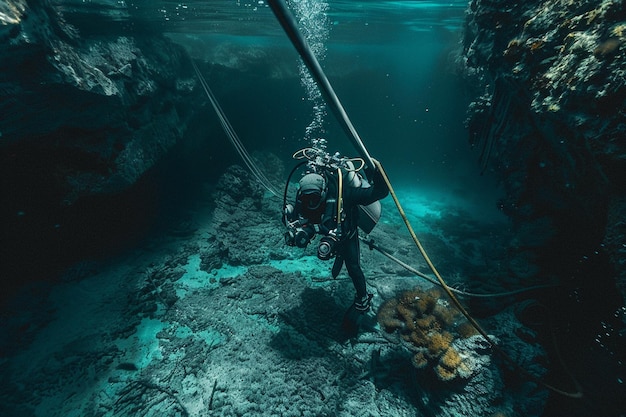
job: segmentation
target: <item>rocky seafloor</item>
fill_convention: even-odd
[[[161,235],[152,236],[146,243],[107,262],[82,262],[69,269],[48,295],[46,287],[33,285],[21,295],[29,304],[19,304],[19,296],[3,318],[5,334],[0,372],[3,381],[0,414],[8,416],[312,416],[540,416],[547,400],[547,391],[504,363],[478,334],[459,330],[464,318],[452,313],[453,307],[431,284],[412,274],[379,253],[362,246],[362,261],[374,299],[374,313],[402,299],[407,290],[436,295],[428,320],[430,343],[425,349],[378,323],[373,312],[361,318],[359,335],[348,338],[339,325],[355,291],[344,270],[336,280],[330,276],[330,265],[318,260],[310,248],[304,251],[284,246],[279,215],[281,202],[262,190],[243,168],[232,166],[214,187],[207,187],[203,199],[171,222]],[[453,286],[477,292],[496,292],[513,289],[505,280],[497,280],[498,265],[506,261],[506,255],[495,242],[509,239],[504,224],[489,224],[465,215],[464,208],[405,193],[406,209],[432,258]],[[520,366],[541,378],[554,364],[538,342],[542,332],[525,313],[529,295],[507,298],[473,307],[485,329]],[[383,219],[370,236],[377,244],[419,269],[424,266],[387,199]],[[413,355],[426,353],[427,361],[418,365]],[[470,281],[460,270],[474,275]]]

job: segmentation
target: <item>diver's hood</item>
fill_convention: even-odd
[[[299,182],[300,187],[299,190],[301,194],[314,194],[314,193],[322,195],[324,191],[326,186],[326,182],[324,178],[320,175],[315,173],[310,173],[303,176]]]

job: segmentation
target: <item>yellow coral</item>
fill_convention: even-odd
[[[384,302],[381,306],[377,314],[377,319],[381,326],[386,332],[391,333],[400,328],[404,327],[404,323],[400,319],[396,317],[397,310],[396,310],[398,303],[395,299],[391,299]]]
[[[431,315],[428,315],[421,318],[415,320],[415,322],[420,329],[425,330],[430,330],[434,328],[435,328],[436,320],[435,316]]]
[[[433,315],[440,321],[443,326],[449,326],[453,324],[455,320],[458,316],[458,310],[445,306],[441,304],[437,304],[433,311]]]
[[[453,338],[452,334],[445,331],[440,333],[434,333],[429,335],[430,337],[428,341],[428,350],[431,355],[435,357],[439,356],[448,349]]]
[[[385,302],[379,310],[377,318],[382,328],[389,333],[397,331],[400,338],[418,348],[418,352],[413,354],[411,361],[413,366],[418,369],[426,367],[432,361],[433,369],[439,379],[446,381],[469,372],[466,365],[457,351],[450,346],[454,338],[459,336],[467,337],[476,333],[475,329],[467,322],[454,326],[459,316],[459,312],[441,299],[443,293],[436,286],[427,290],[415,289],[402,292],[397,298]]]
[[[418,310],[422,315],[431,313],[437,301],[435,298],[428,294],[424,294],[415,301],[415,305]]]
[[[434,287],[431,287],[425,291],[427,294],[436,299],[437,299],[443,296],[444,293],[443,292],[440,288],[436,287],[432,286]]]
[[[435,369],[437,376],[443,381],[448,381],[454,378],[459,374],[458,371],[461,366],[463,366],[461,357],[457,351],[453,348],[449,348],[443,355],[440,359],[438,364]]]
[[[401,320],[405,322],[406,325],[409,330],[413,330],[415,327],[415,311],[403,304],[398,304],[396,308],[397,311]]]
[[[407,340],[417,347],[426,347],[429,341],[428,335],[419,329],[415,329],[409,336]]]
[[[379,318],[379,322],[383,328],[387,333],[393,333],[395,330],[403,328],[406,324],[404,322],[396,318],[387,318],[389,319],[381,320]]]
[[[457,350],[451,347],[443,355],[440,360],[440,364],[445,367],[449,369],[455,369],[462,363],[462,359]]]

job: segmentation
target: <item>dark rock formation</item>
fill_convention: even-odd
[[[96,242],[114,229],[121,233],[116,237],[122,240],[145,223],[153,206],[154,190],[146,184],[137,183],[182,139],[192,114],[194,78],[184,51],[162,36],[144,29],[136,32],[118,23],[120,16],[112,12],[92,14],[69,23],[61,7],[47,0],[3,0],[0,4],[0,115],[0,159],[3,197],[3,236],[11,249],[13,267],[7,273],[27,278],[40,272],[33,265],[43,264],[46,256],[56,259],[66,257],[79,246]],[[96,27],[107,27],[107,32],[97,31]],[[75,245],[64,245],[72,240]]]
[[[583,389],[590,405],[551,397],[544,415],[623,415],[623,408],[615,405],[624,394],[622,361],[616,359],[624,356],[624,300],[626,296],[626,266],[624,262],[626,196],[626,112],[626,3],[620,0],[595,1],[581,0],[511,2],[498,0],[472,0],[469,4],[462,65],[465,73],[476,87],[476,98],[470,107],[468,122],[472,143],[480,149],[482,166],[500,177],[506,192],[500,208],[516,223],[516,236],[509,246],[512,253],[511,272],[524,268],[518,277],[522,283],[531,278],[542,280],[557,278],[559,289],[545,296],[550,315],[560,328],[558,342],[562,346],[577,346],[564,352],[566,364],[574,369],[573,374],[586,376]]]
[[[182,49],[159,36],[139,37],[128,34],[110,35],[104,38],[79,36],[77,29],[64,21],[63,16],[44,0],[22,1],[6,6],[16,12],[11,24],[4,26],[2,60],[2,81],[3,99],[0,109],[3,115],[2,128],[3,147],[28,144],[53,158],[63,159],[63,184],[57,185],[66,189],[66,203],[70,204],[83,195],[116,192],[126,189],[151,167],[180,139],[189,115],[189,109],[185,102],[194,85]]]
[[[626,5],[621,1],[540,1],[521,2],[472,0],[470,4],[464,43],[464,70],[475,84],[478,97],[470,108],[468,123],[473,144],[480,148],[483,167],[492,169],[501,177],[507,192],[500,206],[518,224],[518,239],[514,244],[521,259],[543,265],[540,272],[563,276],[580,273],[581,265],[605,251],[617,273],[617,285],[626,297],[626,269],[623,264],[625,232],[623,221],[626,187],[626,145],[622,139],[626,132],[626,52]],[[610,274],[595,279],[614,279]]]

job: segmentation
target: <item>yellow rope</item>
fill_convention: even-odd
[[[413,240],[430,269],[433,273],[444,290],[459,310],[485,339],[490,345],[495,346],[495,344],[489,336],[465,309],[455,296],[451,289],[443,279],[426,252],[414,231],[400,203],[387,175],[379,161],[375,161],[375,163],[385,181],[387,186],[399,212]]]

